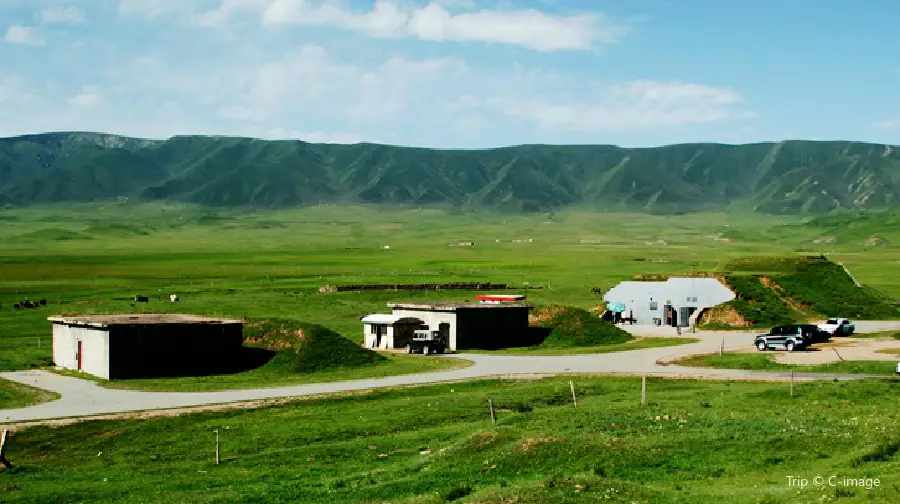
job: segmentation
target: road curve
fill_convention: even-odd
[[[470,367],[448,371],[394,376],[381,378],[269,388],[207,392],[154,392],[108,389],[89,381],[44,371],[24,371],[0,373],[0,378],[56,392],[62,396],[55,401],[18,409],[0,410],[0,424],[83,417],[141,411],[183,408],[259,400],[305,396],[388,387],[434,383],[503,376],[579,373],[693,377],[752,380],[782,380],[790,378],[790,372],[753,371],[699,368],[659,364],[680,356],[716,352],[724,340],[725,351],[750,346],[756,333],[746,332],[700,332],[686,336],[696,337],[701,341],[681,346],[653,348],[612,353],[559,356],[518,356],[471,354],[457,354],[475,363]],[[858,332],[877,332],[900,329],[900,321],[893,322],[856,322]],[[671,328],[625,326],[631,333],[648,337],[676,336]],[[863,375],[794,373],[795,380],[839,379],[844,380],[867,378]],[[436,358],[455,358],[450,355]]]

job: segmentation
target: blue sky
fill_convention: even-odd
[[[367,141],[434,147],[484,147],[526,143],[653,145],[708,141],[732,143],[794,139],[835,139],[900,144],[900,36],[897,31],[900,1],[762,0],[751,2],[700,0],[488,0],[1,0],[0,5],[0,136],[50,131],[97,131],[154,138],[183,134],[219,134],[345,143]]]

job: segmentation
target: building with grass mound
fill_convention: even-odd
[[[181,314],[123,314],[119,315],[76,315],[48,317],[53,325],[53,359],[56,367],[86,373],[100,378],[114,379],[147,378],[214,374],[233,367],[240,358],[243,346],[243,320],[205,317]]]
[[[644,325],[666,325],[676,327],[690,327],[695,313],[730,301],[735,298],[735,293],[716,278],[673,277],[663,281],[628,281],[622,282],[607,292],[603,298],[606,302],[617,304],[623,307],[623,316],[632,318],[635,324]]]

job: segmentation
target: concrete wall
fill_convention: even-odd
[[[525,346],[536,344],[532,339],[528,324],[528,307],[499,307],[497,308],[461,308],[457,309],[456,348],[461,349],[494,349]]]
[[[452,311],[437,311],[421,310],[399,309],[393,309],[393,314],[402,317],[411,317],[419,319],[432,330],[438,330],[440,323],[449,323],[448,344],[449,349],[457,349],[457,315]]]
[[[173,323],[169,324],[124,325],[112,327],[110,331],[110,377],[115,379],[184,376],[199,376],[227,372],[240,362],[243,343],[242,324],[187,324]]]
[[[664,282],[650,282],[632,281],[622,282],[606,293],[603,298],[607,302],[615,302],[622,303],[627,307],[623,315],[627,315],[632,311],[637,324],[646,325],[655,324],[654,319],[661,319],[665,323],[664,305],[671,304],[679,314],[678,325],[684,327],[689,325],[689,320],[684,320],[680,313],[682,308],[696,308],[711,307],[735,299],[735,294],[715,278],[671,278]]]
[[[82,342],[82,360],[81,371],[102,378],[110,379],[109,353],[110,335],[106,329],[77,327],[53,323],[53,362],[58,367],[78,371],[77,353],[78,341]]]

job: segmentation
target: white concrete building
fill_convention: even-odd
[[[392,310],[392,314],[373,314],[362,318],[366,348],[403,348],[414,330],[420,327],[433,331],[440,331],[446,339],[450,350],[473,348],[495,349],[532,344],[533,335],[528,326],[528,314],[530,307],[520,302],[514,302],[482,300],[475,302],[387,303]],[[521,301],[525,296],[517,296],[516,300]]]
[[[56,367],[84,372],[104,379],[133,378],[209,374],[226,369],[238,359],[243,346],[243,321],[176,314],[139,314],[135,315],[93,315],[48,317],[53,324],[53,360]]]
[[[667,325],[681,327],[690,327],[695,312],[733,300],[736,296],[730,289],[714,278],[673,277],[663,282],[637,281],[626,281],[619,284],[604,294],[603,299],[609,303],[619,303],[625,306],[624,317],[633,317],[638,325]]]
[[[365,347],[382,349],[399,348],[405,347],[414,330],[418,329],[424,323],[420,318],[403,317],[396,314],[373,314],[362,318]]]

